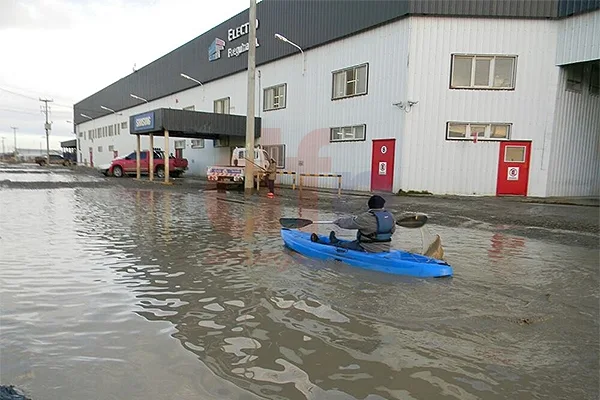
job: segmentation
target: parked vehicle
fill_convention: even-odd
[[[246,148],[240,148],[236,147],[232,153],[230,166],[211,166],[207,167],[207,180],[219,183],[220,184],[240,185],[244,183],[246,161]],[[254,150],[254,169],[259,171],[258,176],[260,180],[264,174],[262,172],[269,166],[269,155],[265,150],[257,146]],[[260,166],[263,170],[261,170],[256,166]]]
[[[135,151],[125,156],[119,157],[112,160],[111,163],[99,166],[98,168],[104,175],[109,176],[122,177],[126,175],[135,174],[137,169],[136,154]],[[169,157],[169,175],[173,177],[178,177],[188,169],[188,160],[184,158]],[[160,149],[154,149],[153,154],[154,172],[156,177],[160,179],[164,178],[165,174],[165,153]],[[142,175],[149,175],[149,150],[140,151],[140,171]]]
[[[73,163],[71,160],[67,159],[61,155],[55,154],[50,154],[50,164],[56,164],[66,166],[72,165]],[[35,157],[34,162],[41,166],[43,165],[47,165],[48,163],[47,161],[48,157],[46,156],[39,156]]]

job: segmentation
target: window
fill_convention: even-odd
[[[125,121],[126,122],[121,122],[120,126],[122,130],[123,129],[127,129],[127,122]]]
[[[204,148],[204,139],[192,139],[191,142],[191,148],[194,149],[199,149]]]
[[[592,63],[591,67],[590,84],[589,88],[590,94],[595,95],[599,95],[600,93],[600,61],[599,61]]]
[[[84,132],[80,132],[79,135],[80,139],[82,137],[84,137]]]
[[[262,148],[268,153],[269,157],[274,158],[277,164],[277,168],[285,168],[285,144],[281,144],[277,145],[266,145]]]
[[[525,162],[526,148],[525,146],[506,146],[505,150],[505,154],[504,161],[507,162],[516,162],[521,163]]]
[[[116,124],[116,129],[117,135],[120,135],[121,133],[121,126],[120,124]]]
[[[227,98],[219,99],[214,101],[214,113],[229,114],[230,110],[230,99],[228,96]]]
[[[193,104],[192,106],[188,106],[183,108],[183,110],[188,111],[195,111],[195,107]]]
[[[495,56],[473,55],[452,55],[451,88],[492,89],[515,89],[516,64],[517,56]]]
[[[368,64],[359,65],[333,72],[332,99],[336,99],[367,94]]]
[[[103,147],[102,146],[98,146],[98,152],[102,152],[103,151]]]
[[[81,150],[81,139],[77,139],[77,144],[78,150]]]
[[[478,140],[506,140],[510,139],[511,124],[505,123],[492,123],[488,124],[484,123],[449,122],[446,134],[446,140],[473,140],[476,134]]]
[[[361,125],[331,128],[330,133],[330,142],[349,141],[354,141],[365,140],[366,135],[365,134],[366,129],[366,125]]]
[[[213,147],[228,147],[229,145],[229,137],[222,137],[224,138],[216,139],[213,142]]]
[[[109,145],[108,147],[108,151],[111,152],[115,151],[114,150],[114,145]]]
[[[583,76],[583,72],[584,68],[582,63],[575,64],[566,66],[566,76],[567,80],[566,85],[566,90],[571,91],[577,92],[581,92],[582,88]]]
[[[113,132],[114,134],[113,129],[114,129],[113,125],[111,125],[108,127],[109,129],[108,128],[109,132],[109,136],[113,136]]]
[[[174,148],[177,149],[185,149],[186,145],[186,141],[185,139],[183,140],[175,140],[174,143]]]
[[[267,111],[271,110],[282,109],[286,107],[287,84],[283,84],[275,86],[264,89],[263,111]]]

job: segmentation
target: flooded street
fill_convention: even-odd
[[[158,184],[132,187],[99,177],[73,174],[68,170],[49,173],[0,170],[0,384],[20,387],[32,399],[298,399],[597,399],[599,394],[599,256],[597,235],[590,235],[597,245],[581,245],[572,232],[562,232],[565,241],[513,235],[498,229],[437,225],[433,217],[428,229],[441,235],[447,261],[454,267],[454,278],[418,279],[371,272],[337,263],[309,259],[283,248],[277,219],[285,216],[329,220],[341,214],[332,208],[304,207],[301,202],[259,197],[245,201],[243,194],[189,189],[175,190]],[[399,228],[394,238],[394,247],[409,248],[421,243],[418,231]],[[37,188],[2,186],[4,180],[22,182],[67,182],[73,185]],[[362,207],[364,196],[348,200]],[[327,233],[332,227],[319,225],[318,232]],[[572,207],[574,214],[589,207]],[[93,187],[94,181],[110,182]]]

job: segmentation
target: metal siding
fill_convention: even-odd
[[[478,16],[493,17],[512,17],[535,18],[552,18],[558,15],[558,0],[540,0],[536,1],[522,0],[446,0],[442,1],[438,0],[412,0],[410,3],[410,14],[440,15]]]
[[[274,38],[274,33],[279,32],[306,50],[388,22],[406,15],[410,12],[417,13],[468,16],[517,16],[529,18],[540,18],[557,17],[558,0],[493,0],[449,0],[445,1],[423,0],[330,0],[326,1],[284,0],[264,0],[257,5],[257,17],[260,23],[257,35],[260,44],[256,54],[258,65],[294,54],[297,50],[293,47]],[[226,52],[222,53],[222,58],[213,62],[208,61],[207,50],[215,37],[226,39],[228,29],[248,22],[248,11],[246,10],[135,72],[77,103],[74,107],[75,124],[86,122],[79,114],[84,113],[96,118],[109,114],[99,107],[105,105],[118,111],[138,105],[140,101],[129,97],[130,92],[151,101],[187,89],[197,85],[180,77],[179,73],[184,72],[205,83],[247,69],[247,54],[227,59]],[[239,38],[233,44],[245,42],[244,38]]]
[[[465,19],[422,17],[410,17],[411,28],[408,100],[419,101],[407,115],[405,144],[402,149],[402,190],[426,190],[436,194],[494,195],[496,187],[499,146],[497,142],[458,142],[445,140],[446,125],[447,121],[484,122],[512,122],[512,138],[516,140],[533,140],[532,149],[529,195],[541,195],[545,190],[546,173],[541,156],[548,117],[552,110],[556,88],[548,82],[556,82],[557,69],[553,64],[556,39],[556,28],[552,21],[505,19]],[[509,54],[518,56],[515,91],[449,90],[451,53],[488,54]]]
[[[588,91],[589,83],[589,66],[585,75],[583,93],[576,93],[565,90],[566,82],[566,74],[563,67],[560,72],[554,132],[552,141],[547,196],[600,196],[600,96],[590,95]]]
[[[556,62],[557,65],[563,65],[573,63],[600,59],[600,10],[567,18],[559,22],[558,48]]]
[[[597,9],[600,9],[600,0],[559,0],[559,6],[558,13],[559,17],[564,17]]]
[[[261,144],[286,144],[286,169],[302,173],[334,173],[343,175],[343,189],[370,190],[372,138],[395,138],[398,147],[405,115],[391,104],[401,99],[406,89],[406,50],[408,38],[407,19],[395,23],[348,38],[329,45],[314,49],[307,54],[306,74],[302,76],[302,59],[300,55],[259,67],[262,76],[257,81],[262,89],[287,82],[287,105],[285,109],[261,112],[264,130]],[[368,95],[332,101],[332,71],[360,64],[369,63]],[[366,123],[366,141],[329,143],[329,131],[330,127],[353,125]],[[337,178],[305,178],[305,186],[337,188]],[[291,176],[277,178],[284,182],[291,182]],[[396,170],[395,177],[399,180],[399,174]],[[298,161],[304,162],[303,166],[298,165]]]
[[[140,100],[131,98],[128,94],[132,93],[150,101],[196,86],[178,75],[183,72],[204,83],[247,69],[247,53],[237,57],[227,58],[226,50],[230,45],[227,40],[227,29],[236,27],[248,22],[248,10],[246,10],[137,71],[127,76],[74,105],[75,122],[78,124],[86,121],[79,114],[83,112],[95,118],[110,114],[99,107],[104,105],[118,111],[140,104]],[[274,33],[281,33],[304,49],[310,48],[360,31],[406,14],[408,7],[407,0],[358,0],[349,2],[342,0],[318,1],[290,1],[264,0],[257,4],[257,18],[259,22],[257,37],[260,45],[256,50],[257,65],[296,53],[297,49],[274,38]],[[221,54],[221,59],[212,62],[208,61],[208,48],[216,36],[226,41],[226,48]],[[232,41],[232,46],[247,42],[246,36]]]

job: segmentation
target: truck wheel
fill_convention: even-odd
[[[113,176],[118,177],[123,177],[123,171],[122,167],[118,166],[114,166],[116,167],[113,167]]]
[[[162,166],[157,166],[156,169],[156,176],[161,179],[163,179],[165,176],[164,167]]]

